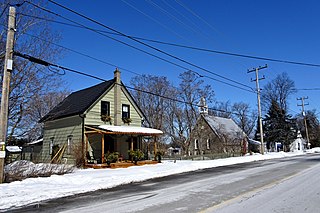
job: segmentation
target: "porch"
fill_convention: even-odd
[[[107,167],[105,156],[107,154],[118,152],[120,161],[116,166],[114,163],[113,167],[119,166],[123,167],[127,167],[131,165],[130,158],[128,151],[133,150],[142,149],[142,141],[144,137],[153,137],[155,142],[154,145],[154,152],[156,153],[157,146],[156,142],[159,135],[164,134],[160,130],[142,127],[124,126],[118,126],[102,125],[98,126],[86,125],[85,128],[85,142],[84,146],[85,160],[85,165],[89,167],[96,168],[102,168]]]

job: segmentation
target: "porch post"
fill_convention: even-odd
[[[131,148],[130,148],[132,152],[133,150],[133,136],[131,134]]]
[[[88,139],[88,135],[86,133],[85,136],[85,162],[89,161],[88,160],[87,158],[88,148],[88,141],[89,143]]]
[[[157,160],[157,155],[156,157],[157,149],[156,136],[154,136],[154,160]]]
[[[101,162],[104,163],[104,153],[105,155],[104,150],[104,141],[105,143],[104,138],[104,134],[100,134],[102,135],[101,142],[102,153],[100,154],[102,155],[101,159],[102,157]]]

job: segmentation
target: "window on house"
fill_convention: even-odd
[[[73,143],[72,142],[72,137],[74,136],[70,135],[67,137],[67,154],[70,155],[72,151],[72,147]]]
[[[206,146],[209,151],[210,148],[210,139],[207,139]]]
[[[130,118],[130,106],[125,104],[123,104],[122,107],[122,118]]]
[[[194,145],[195,149],[196,149],[200,148],[198,146],[198,139],[195,139],[194,141]]]
[[[101,101],[101,115],[105,115],[110,116],[110,102],[106,101]]]
[[[54,142],[54,137],[52,137],[50,138],[49,147],[49,154],[51,155],[53,150]]]

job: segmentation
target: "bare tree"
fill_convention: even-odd
[[[144,75],[140,76],[132,77],[131,83],[136,90],[132,91],[133,96],[144,113],[150,126],[150,127],[160,129],[165,131],[165,126],[166,128],[165,122],[167,114],[168,107],[169,105],[169,101],[166,97],[172,97],[173,88],[169,82],[166,77],[161,77],[149,75]]]
[[[24,59],[18,57],[14,57],[14,64],[10,86],[9,103],[9,115],[8,138],[17,137],[27,137],[32,138],[37,137],[32,130],[37,123],[36,119],[30,120],[30,110],[35,108],[35,99],[41,99],[45,97],[47,93],[55,91],[64,86],[61,78],[56,71],[30,62]],[[17,10],[15,45],[15,51],[22,52],[47,61],[53,62],[57,59],[61,52],[60,48],[53,45],[53,43],[57,43],[60,39],[60,35],[52,30],[48,22],[35,18],[36,17],[48,17],[42,11],[24,2]],[[1,53],[5,51],[5,39],[4,37],[6,29],[2,29],[1,33],[0,42]],[[5,1],[2,5],[2,10],[10,3],[18,3],[15,1]],[[4,14],[1,18],[1,23],[7,23],[6,10]],[[43,6],[45,1],[40,0],[33,2]],[[2,58],[1,69],[3,71],[3,60]]]
[[[213,91],[209,85],[203,85],[203,81],[198,78],[192,71],[180,74],[181,82],[178,87],[173,87],[166,77],[162,77],[147,75],[138,76],[133,78],[131,82],[135,89],[132,93],[139,106],[140,106],[149,122],[151,127],[160,129],[165,132],[165,136],[169,137],[167,142],[170,142],[176,146],[181,147],[186,151],[188,150],[187,138],[196,121],[198,114],[197,104],[198,104],[201,97],[205,97],[208,102],[211,102],[213,98]]]
[[[216,102],[213,107],[213,109],[209,109],[209,114],[212,115],[225,118],[231,118],[232,113],[231,109],[231,105],[229,101],[225,102]]]
[[[188,71],[180,74],[181,83],[177,89],[177,95],[178,99],[183,101],[183,103],[179,102],[172,102],[171,105],[172,112],[171,116],[168,116],[171,120],[168,122],[170,126],[170,130],[169,134],[173,142],[174,142],[184,149],[185,153],[188,153],[189,143],[187,139],[191,131],[194,126],[199,115],[197,105],[202,97],[206,98],[207,103],[213,102],[214,92],[210,85],[203,85],[204,81],[200,79],[198,75],[191,71]]]
[[[270,108],[272,101],[276,101],[279,104],[280,108],[286,111],[288,110],[288,99],[292,94],[296,93],[296,90],[294,81],[290,79],[287,73],[282,73],[278,75],[277,76],[277,77],[270,82],[264,86],[261,92],[261,102],[264,109],[264,110],[268,110]]]
[[[233,111],[232,117],[239,127],[245,132],[247,136],[250,136],[253,132],[255,125],[257,121],[257,112],[252,110],[250,110],[250,108],[249,104],[242,102],[238,102],[240,103],[234,103],[232,107],[232,111]]]

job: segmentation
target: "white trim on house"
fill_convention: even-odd
[[[198,139],[195,139],[194,142],[194,149],[197,150],[200,148],[197,146],[199,146],[199,142]]]
[[[28,145],[32,145],[43,142],[43,138],[40,139],[35,141],[33,141],[29,143],[28,144]]]
[[[99,128],[104,129],[108,131],[120,133],[124,133],[129,134],[127,133],[138,134],[163,134],[163,132],[161,130],[149,128],[144,127],[128,126],[116,126],[104,125],[100,125]]]

